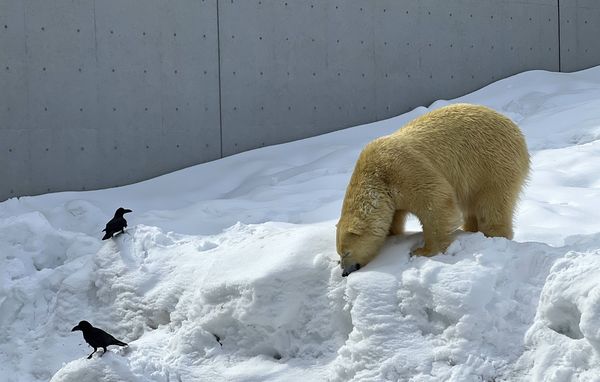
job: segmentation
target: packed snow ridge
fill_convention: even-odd
[[[98,191],[57,193],[0,202],[0,380],[71,382],[161,381],[600,381],[600,360],[600,67],[569,74],[532,71],[510,77],[457,100],[437,102],[391,119],[296,142],[256,150],[190,168],[131,186]],[[335,226],[346,186],[361,148],[370,140],[392,132],[411,119],[437,107],[456,102],[484,104],[512,118],[524,130],[532,159],[532,172],[517,212],[515,241],[460,232],[446,254],[428,258],[409,258],[409,250],[423,240],[417,220],[410,219],[406,236],[390,238],[374,262],[342,279],[335,247]],[[129,347],[110,349],[105,355],[86,359],[91,350],[78,332],[69,331],[83,319],[129,343]],[[131,208],[128,232],[103,242],[101,230],[118,207]]]

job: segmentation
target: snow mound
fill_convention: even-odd
[[[140,382],[148,379],[136,377],[131,371],[127,363],[120,358],[109,353],[101,358],[95,358],[91,360],[83,359],[73,361],[66,365],[53,376],[50,382],[121,382],[125,381],[132,382]]]
[[[387,246],[374,263],[348,280],[347,290],[351,303],[353,330],[335,362],[333,380],[346,381],[416,380],[423,381],[444,381],[491,380],[506,373],[521,352],[523,336],[530,324],[545,276],[552,263],[561,251],[543,244],[531,243],[517,243],[502,239],[489,239],[480,234],[462,234],[449,249],[449,255],[430,258],[408,258],[411,241]]]
[[[106,381],[129,380],[124,370],[141,377],[147,372],[164,377],[173,373],[198,378],[206,375],[187,370],[183,365],[224,363],[222,373],[228,373],[226,365],[254,358],[276,365],[294,359],[318,360],[332,358],[351,330],[349,316],[334,249],[332,227],[270,224],[259,225],[236,224],[222,234],[209,237],[196,237],[165,233],[155,227],[139,226],[103,244],[95,254],[91,254],[79,272],[65,266],[55,273],[66,272],[55,277],[60,281],[55,292],[61,301],[45,308],[52,312],[50,319],[57,332],[51,340],[59,342],[78,342],[85,348],[80,332],[70,333],[70,328],[80,320],[86,319],[132,345],[126,360],[114,361],[104,367],[95,359],[90,365],[94,375],[106,374]],[[87,360],[79,360],[65,366],[54,379],[61,381],[78,380]],[[24,342],[20,347],[9,352],[18,360],[20,353],[30,353]],[[49,375],[48,365],[39,362],[39,375]],[[40,352],[33,352],[31,359],[41,356]],[[15,332],[19,321],[13,321]],[[84,352],[72,357],[85,357]]]
[[[557,261],[552,267],[541,294],[534,322],[525,337],[525,344],[529,349],[520,359],[520,368],[529,370],[528,377],[536,381],[563,382],[576,380],[581,381],[597,381],[600,374],[600,286],[597,279],[600,271],[600,250],[596,250],[584,253],[571,251]],[[595,239],[600,239],[598,234]]]

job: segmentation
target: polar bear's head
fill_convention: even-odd
[[[337,225],[336,240],[337,251],[341,259],[340,264],[343,271],[342,276],[345,277],[369,263],[378,253],[385,240],[385,236],[377,235],[368,230],[365,223],[355,218],[346,219],[343,215]]]

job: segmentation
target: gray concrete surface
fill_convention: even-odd
[[[561,53],[561,71],[570,72],[579,70],[595,66],[600,64],[600,1],[596,0],[560,0],[560,31]]]
[[[253,148],[285,142],[391,117],[441,98],[453,98],[510,75],[529,69],[572,71],[600,64],[600,44],[594,42],[600,31],[600,6],[593,0],[372,0],[174,0],[0,0],[0,201],[10,197],[66,190],[83,190],[123,185]]]
[[[142,180],[221,156],[216,1],[182,0],[167,2],[160,0],[51,0],[0,0],[0,159],[0,201],[9,197],[65,190],[83,190],[122,185]]]

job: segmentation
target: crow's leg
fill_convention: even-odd
[[[107,352],[107,348],[106,347],[102,347],[103,351],[103,353],[99,356],[101,357]]]
[[[98,350],[96,349],[98,348],[94,347],[94,351],[87,357],[87,359],[91,359],[93,354]]]

